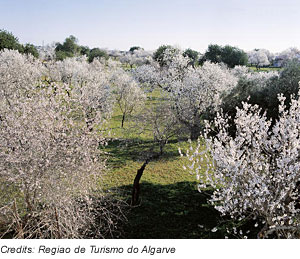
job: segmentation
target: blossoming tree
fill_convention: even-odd
[[[148,82],[159,86],[169,93],[170,99],[173,104],[173,111],[180,123],[189,130],[192,139],[197,139],[200,133],[202,125],[202,120],[204,115],[208,109],[218,109],[221,102],[221,95],[225,92],[233,88],[237,83],[237,77],[233,75],[225,65],[215,64],[206,61],[203,66],[195,68],[189,65],[190,61],[188,57],[184,57],[179,49],[173,49],[169,51],[167,49],[164,54],[164,66],[160,68],[157,64],[140,67],[136,69],[135,74],[142,82]]]
[[[105,170],[105,163],[103,155],[99,150],[99,143],[106,141],[99,131],[103,121],[103,103],[101,87],[106,81],[94,81],[87,78],[85,83],[80,86],[63,82],[59,79],[55,82],[44,81],[48,72],[36,59],[22,55],[15,51],[6,50],[0,53],[0,157],[1,200],[0,205],[0,220],[6,222],[7,231],[12,231],[13,235],[20,238],[75,238],[91,236],[100,237],[114,228],[114,220],[107,206],[102,206],[100,200],[106,198],[100,192],[98,204],[94,202],[94,193],[99,190],[98,183]]]
[[[111,77],[112,86],[115,100],[122,113],[122,117],[121,126],[123,129],[126,117],[139,109],[143,105],[145,100],[146,100],[146,96],[143,91],[138,85],[132,76],[132,75],[120,68],[115,70]]]
[[[233,138],[228,131],[228,118],[221,114],[216,117],[214,123],[207,126],[205,137],[206,149],[200,152],[202,144],[199,142],[198,147],[186,155],[191,162],[189,170],[196,173],[200,189],[209,186],[215,188],[210,201],[221,214],[228,215],[237,220],[251,218],[255,220],[255,227],[261,226],[258,237],[263,238],[274,236],[281,238],[292,238],[299,237],[300,231],[299,219],[300,171],[300,161],[299,157],[300,145],[299,125],[300,119],[300,98],[291,98],[290,109],[286,108],[283,95],[279,95],[279,118],[272,127],[270,122],[257,106],[244,103],[242,108],[238,110],[235,118],[236,134]],[[212,131],[216,132],[214,137],[209,135]]]

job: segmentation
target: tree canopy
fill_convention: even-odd
[[[134,46],[129,49],[130,52],[134,52],[135,50],[142,49],[142,48],[138,46]]]
[[[199,53],[196,51],[189,48],[185,50],[183,54],[184,56],[189,58],[191,61],[192,65],[196,65],[198,63]]]
[[[88,58],[88,61],[91,62],[95,59],[93,58],[102,58],[102,57],[106,59],[108,59],[108,55],[106,51],[104,50],[102,50],[98,48],[92,48],[94,49],[90,50]]]
[[[153,57],[153,59],[158,62],[160,66],[164,66],[165,65],[164,54],[167,49],[176,49],[170,45],[162,45],[154,52]]]
[[[35,46],[31,44],[28,43],[24,45],[20,44],[18,38],[13,35],[12,33],[5,30],[0,30],[0,51],[4,49],[18,50],[21,53],[30,54],[37,58],[39,55],[37,50]]]
[[[56,55],[56,59],[58,60],[62,60],[67,57],[73,57],[80,53],[81,48],[80,47],[77,43],[78,43],[78,39],[75,36],[71,35],[68,37],[67,37],[63,43],[56,43],[56,47],[55,49]]]
[[[212,44],[210,45],[209,45],[207,50],[201,60],[201,63],[204,63],[206,61],[210,61],[214,63],[218,63],[222,62],[226,64],[230,67],[232,68],[237,65],[247,65],[248,59],[247,54],[242,50],[236,47],[234,47],[229,45],[223,46],[225,47],[216,44]]]

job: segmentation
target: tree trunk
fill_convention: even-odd
[[[123,128],[124,127],[125,115],[126,114],[123,114],[122,119],[121,127]]]
[[[164,145],[162,144],[160,144],[160,155],[164,154],[163,153],[163,149]]]
[[[164,146],[167,144],[167,140],[161,140],[159,143],[160,152],[159,156],[161,156],[163,153]]]
[[[131,205],[134,206],[136,205],[139,199],[140,190],[140,186],[139,182],[143,174],[144,170],[145,169],[147,164],[148,164],[149,160],[147,159],[141,167],[141,168],[137,170],[137,174],[134,180],[133,186],[132,197]]]
[[[191,134],[190,136],[191,140],[197,140],[200,135],[200,127],[197,125],[193,125],[190,130],[190,134]]]

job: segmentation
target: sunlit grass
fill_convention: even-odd
[[[271,67],[263,67],[258,69],[255,67],[249,67],[251,71],[260,72],[264,72],[275,71],[279,71],[283,68]]]
[[[140,182],[141,191],[140,198],[140,204],[136,207],[132,208],[130,213],[127,215],[128,221],[124,226],[124,238],[208,238],[221,237],[219,233],[212,233],[211,229],[216,225],[219,215],[207,202],[206,196],[198,192],[197,185],[196,176],[183,169],[189,165],[189,161],[184,157],[180,157],[178,150],[180,147],[183,153],[192,145],[187,141],[187,136],[184,140],[172,139],[165,146],[163,155],[149,163],[144,172]],[[108,170],[104,180],[105,189],[118,189],[124,200],[130,201],[133,182],[137,172],[144,162],[146,153],[152,148],[152,152],[159,152],[159,147],[154,144],[153,138],[150,132],[145,132],[138,134],[134,127],[134,123],[129,115],[126,121],[123,128],[121,128],[121,122],[122,118],[120,109],[116,106],[112,117],[108,124],[110,131],[110,140],[104,149],[108,154],[108,158],[107,162]],[[154,105],[164,99],[159,90],[148,94],[146,105]],[[191,144],[196,147],[197,141]],[[203,225],[202,229],[197,225]]]

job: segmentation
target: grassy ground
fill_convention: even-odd
[[[276,71],[280,71],[281,69],[282,68],[270,67],[265,67],[257,69],[256,67],[250,67],[249,66],[250,70],[257,72],[263,72]]]
[[[149,163],[146,168],[140,182],[141,186],[140,202],[138,206],[131,208],[127,216],[128,220],[124,225],[124,231],[123,238],[213,238],[222,237],[219,232],[214,233],[210,231],[217,223],[220,219],[218,214],[207,202],[206,196],[198,192],[196,179],[195,175],[191,175],[183,169],[183,165],[187,163],[178,153],[178,147],[185,151],[190,144],[185,141],[180,141],[173,139],[166,145],[164,154],[158,159]],[[108,162],[108,171],[104,181],[106,189],[118,189],[121,193],[123,199],[130,201],[133,181],[138,169],[140,168],[144,161],[145,154],[154,144],[149,133],[139,135],[128,130],[132,125],[129,118],[125,123],[125,128],[121,129],[121,114],[117,106],[110,122],[111,134],[111,140],[105,148],[105,151],[109,153]],[[150,95],[146,105],[154,105],[156,101],[160,98],[158,92]],[[158,151],[158,147],[154,147],[154,151]]]

